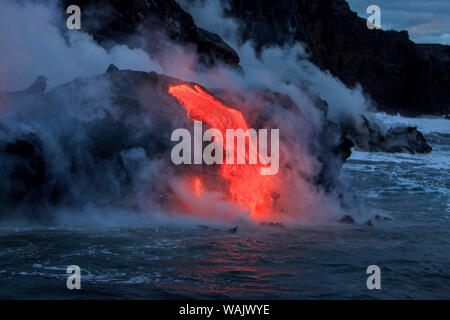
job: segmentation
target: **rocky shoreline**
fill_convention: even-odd
[[[32,205],[34,209],[79,202],[85,195],[76,190],[87,188],[96,201],[105,201],[112,206],[111,197],[119,202],[115,205],[122,206],[129,200],[133,203],[132,194],[140,173],[136,167],[128,165],[130,155],[137,153],[146,161],[162,161],[164,170],[173,170],[170,165],[170,134],[174,128],[191,126],[179,102],[167,93],[170,85],[185,83],[181,80],[152,72],[147,73],[119,69],[111,64],[105,74],[75,80],[46,91],[46,79],[40,76],[27,90],[3,93],[3,104],[7,109],[16,110],[13,119],[21,119],[20,127],[12,127],[6,122],[0,123],[0,158],[3,164],[0,203],[8,208]],[[432,151],[417,128],[391,128],[385,133],[374,123],[363,117],[357,122],[335,123],[327,119],[323,103],[318,100],[317,108],[324,111],[324,125],[315,129],[316,134],[308,143],[311,154],[321,165],[316,174],[304,177],[305,181],[327,192],[339,192],[338,172],[351,153],[352,147],[371,152],[394,152],[427,153]],[[250,127],[265,128],[276,120],[278,114],[286,114],[295,123],[308,121],[289,97],[265,90],[266,104],[262,112],[253,117]],[[157,177],[149,188],[155,191],[151,197],[157,197],[161,194],[171,194],[170,187],[164,177]],[[43,129],[49,125],[53,126],[56,119],[68,128]],[[117,178],[116,188],[97,183]],[[297,144],[305,141],[290,141],[284,138],[289,150]],[[226,99],[227,93],[208,90],[216,93],[218,99]],[[206,175],[217,176],[216,168],[206,169]],[[93,86],[104,86],[104,91],[92,90]],[[295,164],[285,166],[294,169]],[[271,110],[269,118],[266,110]],[[46,118],[39,119],[42,113]],[[50,131],[53,137],[49,138]]]

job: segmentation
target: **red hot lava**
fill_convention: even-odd
[[[274,185],[274,177],[260,174],[261,164],[227,164],[225,163],[221,165],[221,174],[224,179],[229,182],[229,192],[233,200],[245,208],[250,211],[250,219],[257,221],[267,220],[271,217],[273,202],[272,192]],[[194,121],[203,121],[209,124],[211,128],[220,130],[223,136],[226,137],[226,129],[241,129],[247,132],[248,128],[247,123],[241,112],[235,109],[226,106],[212,96],[205,92],[201,87],[194,85],[194,88],[186,84],[183,84],[169,87],[169,93],[178,99],[187,112],[187,116]],[[196,189],[196,194],[199,195],[199,182],[195,181]],[[222,145],[226,155],[226,142],[223,140]],[[254,148],[249,140],[247,149]],[[248,159],[248,153],[244,156]]]

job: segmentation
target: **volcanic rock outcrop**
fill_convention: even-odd
[[[358,150],[370,152],[406,153],[414,154],[419,153],[429,153],[433,150],[428,144],[420,131],[418,131],[416,127],[400,127],[390,128],[386,131],[383,131],[375,122],[368,120],[364,115],[357,119],[349,119],[341,123],[343,135],[353,143]]]
[[[220,62],[233,67],[237,67],[239,63],[239,57],[236,52],[221,39],[218,35],[197,27],[191,15],[186,12],[173,0],[135,0],[131,1],[109,0],[92,1],[88,0],[59,0],[60,7],[63,11],[70,5],[77,5],[82,8],[83,20],[82,30],[92,35],[96,41],[108,49],[116,44],[126,44],[132,47],[140,47],[146,49],[151,55],[165,48],[166,37],[170,40],[182,45],[194,46],[199,56],[199,62],[206,66],[210,66]],[[61,25],[61,31],[67,31],[65,25]],[[147,41],[143,44],[141,36],[145,36]]]

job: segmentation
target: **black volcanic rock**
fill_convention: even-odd
[[[8,188],[2,188],[2,196],[0,197],[3,203],[10,202],[17,204],[27,198],[33,202],[44,196],[46,188],[42,187],[46,184],[46,164],[43,155],[42,142],[37,135],[31,133],[17,138],[16,140],[0,143],[0,155],[2,153],[3,173],[8,182]]]
[[[58,0],[62,11],[70,5],[77,5],[81,8],[82,16],[82,30],[92,35],[96,41],[108,49],[116,44],[124,44],[142,47],[148,51],[154,51],[158,45],[158,40],[150,35],[160,32],[176,43],[183,45],[192,45],[196,47],[200,62],[208,66],[221,62],[237,68],[240,56],[217,35],[196,27],[192,16],[183,10],[174,0],[135,0],[131,1],[107,0],[92,1],[88,0]],[[148,37],[147,42],[143,44],[142,39],[138,40],[139,36]],[[62,30],[67,31],[63,25]]]
[[[253,40],[258,49],[267,46],[291,44],[297,42],[304,42],[311,55],[311,61],[323,70],[328,70],[346,85],[352,87],[360,83],[365,92],[369,94],[381,110],[396,111],[408,114],[427,114],[436,113],[447,114],[450,109],[450,90],[448,90],[450,69],[449,47],[440,45],[418,45],[410,41],[406,31],[399,32],[393,31],[369,30],[366,25],[366,21],[350,10],[345,0],[281,0],[277,1],[267,0],[225,0],[228,4],[227,14],[240,22],[242,41]]]
[[[118,68],[118,67],[113,64],[110,64],[107,69],[106,72],[107,73],[109,73],[120,70]]]
[[[392,128],[387,132],[386,137],[387,142],[386,145],[388,152],[395,152],[412,153],[410,154],[419,153],[429,153],[433,150],[428,144],[420,131],[418,131],[416,127],[395,127],[397,128]]]
[[[41,93],[45,92],[47,85],[47,78],[43,77],[44,76],[40,76],[24,91],[32,93]]]
[[[358,150],[370,152],[380,152],[397,153],[397,152],[414,154],[419,153],[429,153],[433,150],[428,144],[420,131],[419,131],[414,127],[399,127],[391,128],[385,132],[374,122],[362,116],[358,119],[347,119],[341,123],[341,128],[344,136],[353,143]]]

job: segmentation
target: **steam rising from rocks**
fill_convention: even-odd
[[[240,54],[242,71],[218,64],[213,68],[199,70],[196,63],[198,56],[188,47],[173,43],[161,36],[167,43],[165,51],[151,57],[141,49],[131,49],[124,45],[117,45],[108,50],[96,44],[89,34],[71,31],[65,39],[53,24],[54,8],[34,3],[20,5],[12,1],[0,3],[0,82],[3,90],[16,90],[28,87],[38,75],[49,78],[50,92],[18,92],[5,94],[0,116],[0,161],[4,167],[1,173],[1,211],[4,217],[21,217],[42,222],[64,222],[88,218],[111,224],[122,224],[127,214],[140,217],[135,221],[166,221],[176,211],[172,204],[177,201],[189,202],[189,193],[183,185],[183,177],[190,174],[188,170],[173,168],[167,155],[172,128],[191,126],[177,102],[166,94],[168,83],[179,80],[156,74],[112,70],[107,75],[93,76],[104,72],[111,62],[121,69],[157,72],[196,82],[208,88],[228,105],[239,107],[251,126],[281,128],[281,174],[279,214],[285,217],[284,223],[333,221],[343,214],[337,196],[343,197],[338,179],[340,167],[344,160],[337,151],[342,138],[337,126],[329,121],[356,115],[366,110],[367,102],[359,89],[349,90],[339,81],[310,63],[302,45],[266,48],[257,53],[250,42],[239,43],[236,36],[237,23],[223,17],[219,3],[215,1],[205,7],[195,5],[192,14],[201,27],[220,34]],[[214,190],[210,190],[199,200],[191,201],[192,210],[206,216],[205,206],[212,206],[226,222],[231,212],[239,212],[235,218],[245,219],[245,214]],[[328,102],[328,107],[320,108],[317,95]],[[207,172],[214,181],[214,172]]]

